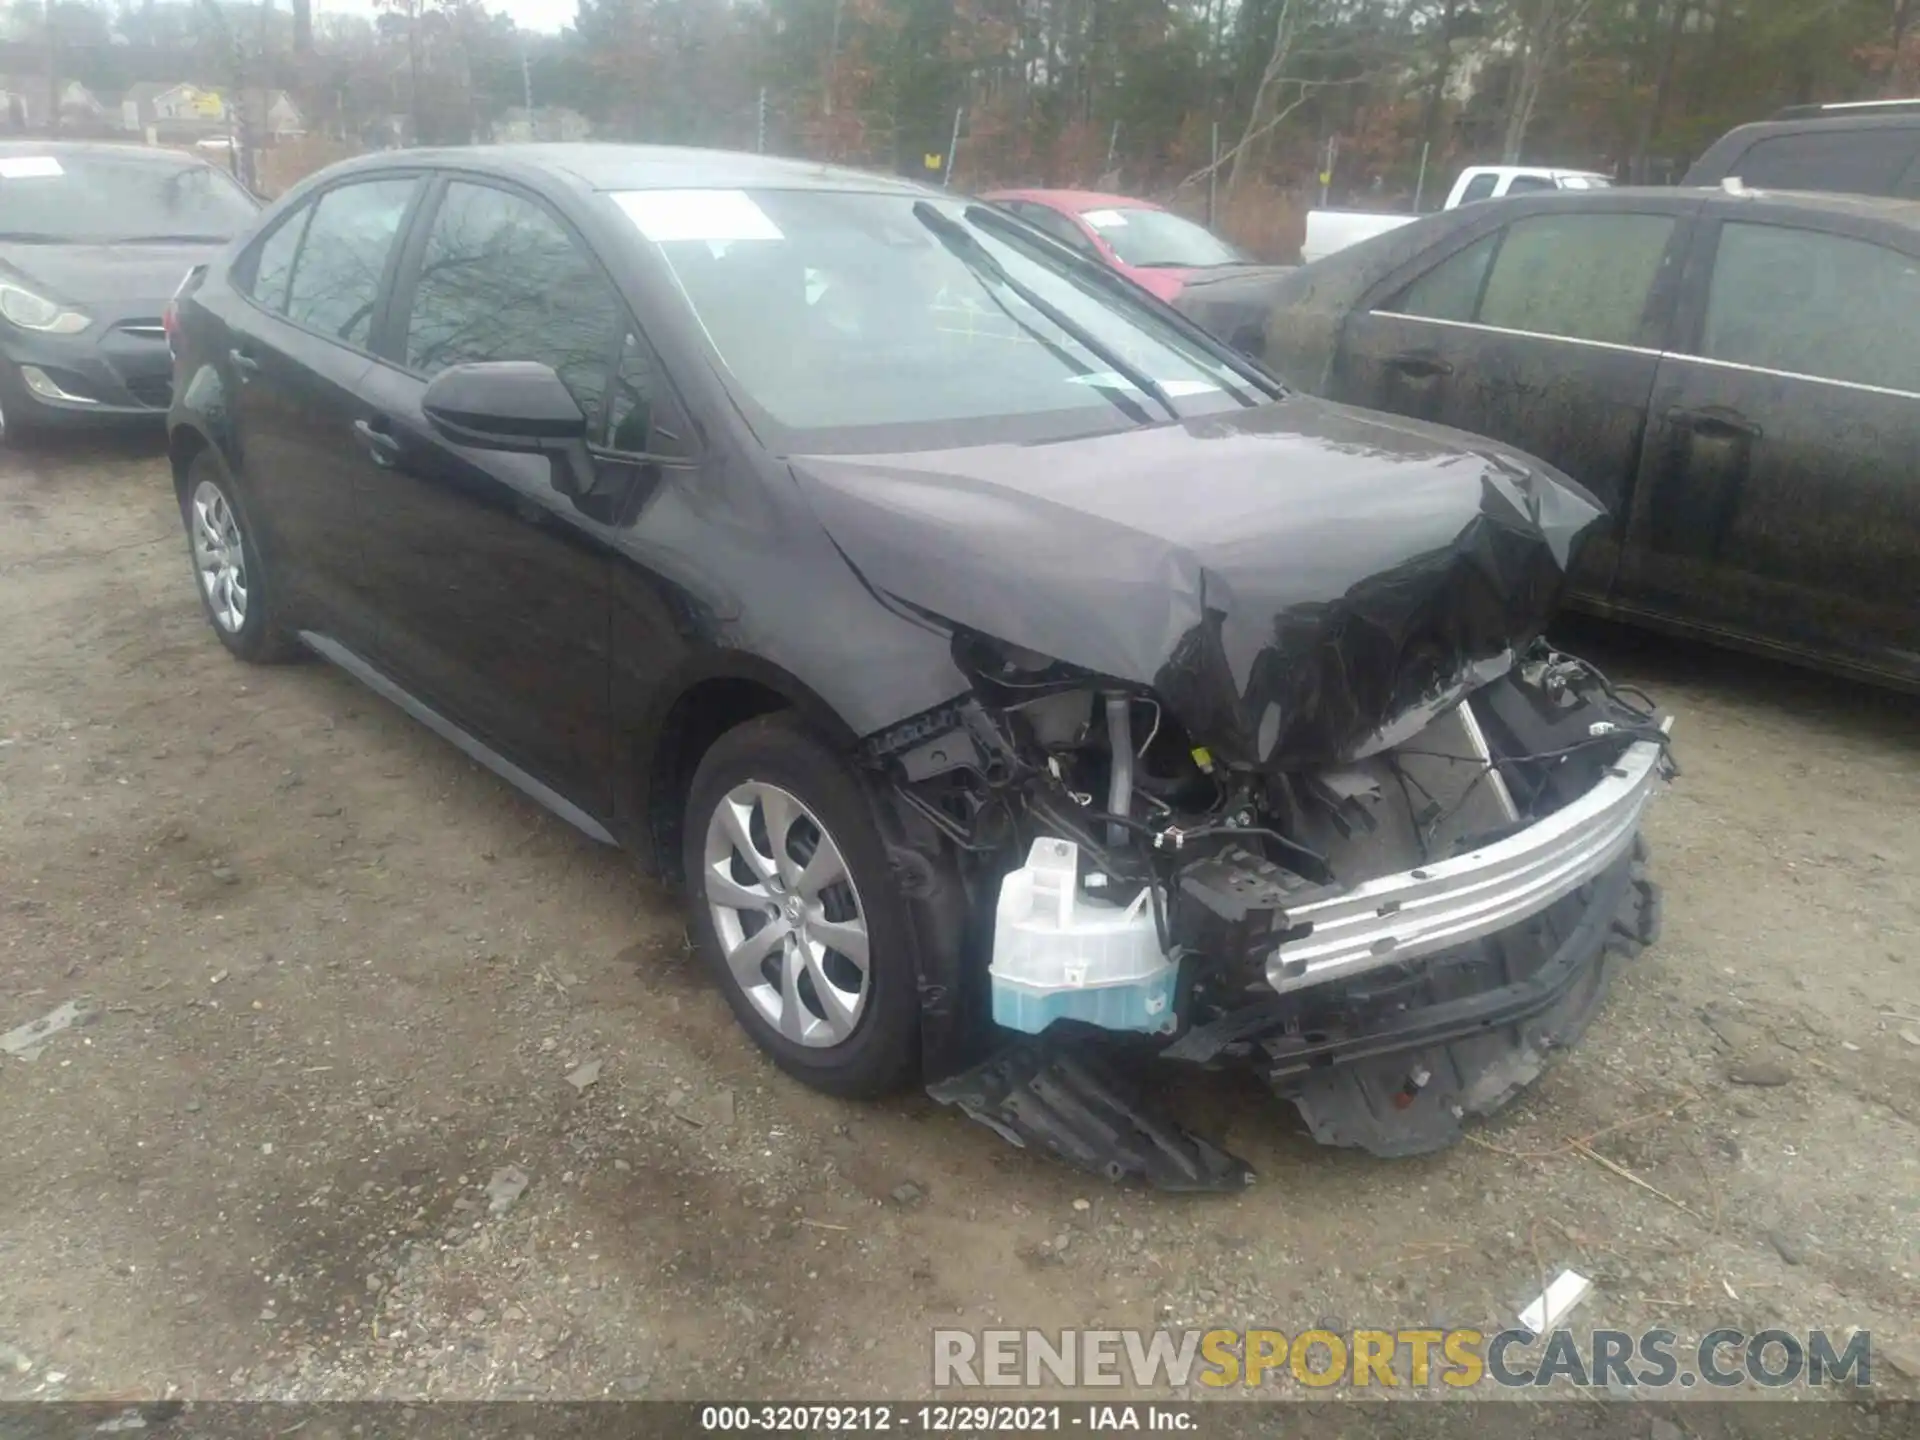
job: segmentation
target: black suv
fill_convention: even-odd
[[[1538,640],[1596,504],[1553,469],[1488,441],[1298,396],[1128,282],[994,208],[887,178],[750,156],[636,148],[550,146],[393,154],[346,163],[307,181],[179,295],[171,454],[201,599],[220,642],[251,662],[317,651],[602,842],[625,844],[685,880],[700,948],[743,1026],[787,1070],[824,1090],[871,1095],[914,1076],[1004,1133],[1104,1170],[1185,1185],[1241,1183],[1244,1167],[1135,1109],[1106,1077],[1115,1061],[1147,1055],[1246,1067],[1296,1101],[1322,1139],[1398,1154],[1447,1143],[1463,1117],[1500,1105],[1587,1022],[1616,959],[1652,935],[1652,893],[1638,860],[1638,821],[1661,776],[1666,733],[1646,703]]]
[[[1768,120],[1736,127],[1708,148],[1682,178],[1682,186],[1717,186],[1731,177],[1749,188],[1842,193],[1920,199],[1920,100],[1896,100],[1787,107]]]

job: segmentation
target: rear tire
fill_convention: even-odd
[[[894,882],[868,791],[858,776],[790,713],[754,719],[724,734],[706,753],[691,784],[683,830],[683,862],[697,943],[741,1025],[783,1070],[822,1092],[855,1099],[882,1095],[906,1082],[918,1059],[917,945],[904,900]]]
[[[262,559],[258,542],[238,490],[211,451],[203,450],[191,460],[181,491],[181,508],[196,585],[206,619],[223,645],[241,661],[258,664],[285,662],[300,655],[300,647],[285,624],[279,590]]]

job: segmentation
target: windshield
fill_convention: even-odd
[[[1208,268],[1250,262],[1246,254],[1198,224],[1166,211],[1132,207],[1091,210],[1080,217],[1110,246],[1123,264],[1144,268]]]
[[[985,206],[896,195],[811,190],[631,191],[613,198],[666,261],[740,398],[783,430],[794,448],[873,448],[912,442],[898,427],[960,426],[974,443],[1044,432],[1075,433],[1203,415],[1263,401],[1269,394],[1242,366],[1160,314],[1121,277],[1072,258]]]
[[[48,243],[87,243],[185,240],[226,241],[253,223],[257,204],[231,178],[208,166],[158,152],[154,154],[0,154],[0,238]]]

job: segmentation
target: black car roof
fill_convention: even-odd
[[[1720,197],[1730,201],[1752,199],[1807,212],[1877,218],[1920,229],[1920,200],[1832,192],[1798,191],[1747,186],[1735,192],[1716,185],[1685,187],[1618,187],[1598,190],[1537,192],[1493,203],[1536,210],[1584,207],[1612,208],[1611,202],[1624,197],[1663,200],[1672,205],[1703,197]]]
[[[1890,115],[1912,116],[1920,112],[1920,98],[1889,98],[1869,101],[1835,102],[1785,106],[1767,118],[1774,122],[1815,119],[1840,119]]]
[[[327,173],[336,175],[362,169],[418,164],[494,172],[509,176],[535,170],[564,176],[587,189],[607,191],[677,188],[762,188],[867,191],[922,197],[941,193],[919,184],[893,176],[808,161],[722,150],[685,147],[596,143],[540,143],[530,144],[391,150],[345,162]]]

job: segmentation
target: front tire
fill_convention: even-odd
[[[749,721],[724,735],[707,751],[692,781],[683,829],[683,861],[697,942],[741,1025],[783,1070],[822,1092],[850,1098],[876,1097],[902,1085],[918,1057],[917,948],[904,901],[894,883],[868,793],[858,776],[789,713]]]
[[[278,592],[264,566],[256,536],[235,486],[210,451],[203,451],[191,460],[181,491],[182,512],[196,584],[207,620],[222,644],[237,658],[250,663],[276,663],[293,658],[300,649],[284,624]]]

